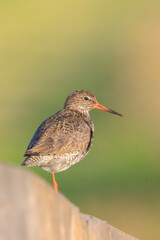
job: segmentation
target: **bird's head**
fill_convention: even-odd
[[[83,112],[88,112],[93,109],[98,109],[112,113],[117,115],[122,116],[121,114],[102,105],[98,103],[94,94],[86,90],[78,90],[69,95],[65,102],[64,107],[66,109],[79,111],[85,113]]]

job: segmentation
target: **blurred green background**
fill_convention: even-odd
[[[0,71],[1,79],[0,96],[1,112],[0,157],[2,162],[13,164],[19,167],[23,159],[23,155],[28,144],[36,129],[42,121],[62,108],[66,97],[76,89],[86,89],[94,92],[100,103],[123,114],[123,118],[97,110],[90,112],[95,125],[95,140],[91,151],[84,160],[72,167],[67,171],[56,174],[56,178],[59,185],[59,190],[65,195],[85,213],[106,220],[110,224],[136,237],[148,240],[152,239],[159,240],[160,232],[160,146],[160,55],[160,1],[153,0],[149,1],[140,0],[130,1],[75,1],[71,0],[65,1],[38,0],[20,1],[7,1],[0,2]],[[34,171],[52,184],[51,174],[37,168],[31,168],[27,171]]]

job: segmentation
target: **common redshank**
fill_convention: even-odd
[[[24,155],[26,158],[21,165],[29,167],[32,166],[36,166],[40,167],[49,172],[52,173],[53,183],[54,188],[57,193],[58,187],[55,178],[54,173],[66,170],[67,169],[84,158],[91,148],[93,142],[94,126],[89,114],[89,111],[93,109],[98,109],[106,111],[117,115],[122,116],[121,114],[115,111],[103,106],[98,103],[94,94],[88,91],[84,90],[77,90],[69,95],[64,104],[64,108],[47,119],[41,124],[35,133]]]

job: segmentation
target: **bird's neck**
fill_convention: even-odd
[[[85,111],[84,109],[79,110],[75,109],[66,109],[64,110],[68,111],[75,116],[80,117],[82,117],[87,120],[91,120],[90,117],[89,111]]]
[[[81,118],[88,123],[92,130],[92,135],[94,131],[94,126],[93,122],[90,117],[89,111],[81,111],[73,109],[68,109],[64,108],[63,112],[64,110],[67,114],[75,116],[80,119]]]

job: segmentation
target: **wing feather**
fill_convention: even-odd
[[[76,152],[84,152],[87,148],[90,141],[90,137],[91,131],[90,127],[87,123],[87,122],[82,119],[78,118],[75,116],[65,116],[63,115],[58,118],[50,119],[50,118],[44,121],[37,130],[30,143],[25,154],[25,156],[39,155],[59,155],[59,156]]]

